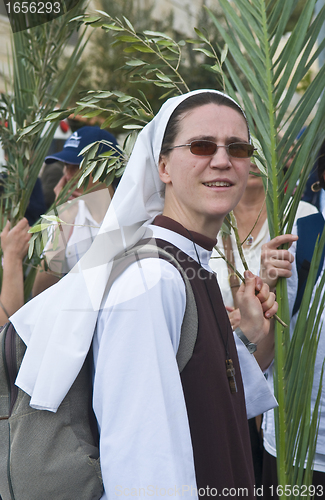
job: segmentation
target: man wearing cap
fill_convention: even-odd
[[[50,155],[45,158],[45,166],[41,178],[42,185],[48,208],[50,207],[64,186],[75,176],[77,181],[78,170],[83,157],[79,155],[83,148],[92,143],[103,140],[112,144],[111,147],[104,144],[100,145],[98,152],[99,154],[111,149],[117,148],[117,142],[115,137],[110,133],[105,130],[101,129],[97,126],[85,126],[74,132],[66,141],[61,151]],[[77,189],[71,193],[71,197],[76,197],[82,195],[83,189]]]
[[[104,184],[98,181],[94,182],[90,173],[87,189],[91,189],[91,193],[85,194],[83,188],[72,189],[69,198],[69,202],[57,207],[53,213],[67,224],[52,226],[48,235],[48,241],[44,249],[44,256],[46,260],[46,267],[43,261],[35,279],[32,294],[35,296],[54,284],[73,267],[87,250],[96,236],[111,199],[114,193],[114,188],[111,184],[108,189]],[[98,155],[111,149],[118,151],[117,141],[113,135],[99,127],[85,126],[73,133],[64,144],[63,150],[45,158],[45,163],[49,165],[53,162],[59,161],[63,163],[63,174],[54,189],[56,199],[64,186],[74,178],[76,184],[80,174],[79,166],[83,156],[78,155],[87,145],[99,141],[109,142],[112,146],[101,144],[98,150]]]

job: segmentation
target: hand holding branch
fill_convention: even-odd
[[[275,294],[269,290],[268,284],[263,283],[261,278],[254,275],[249,271],[244,271],[245,283],[242,283],[237,293],[237,298],[241,317],[240,328],[248,339],[257,345],[269,332],[270,328],[270,323],[269,319],[277,313],[278,305],[275,299]]]
[[[260,274],[264,282],[269,285],[270,289],[274,289],[280,277],[289,278],[292,274],[291,269],[294,258],[292,254],[287,250],[277,248],[288,243],[289,245],[289,249],[293,242],[297,240],[299,236],[288,234],[278,236],[262,246],[261,259],[261,270]]]

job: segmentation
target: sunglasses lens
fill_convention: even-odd
[[[194,141],[191,143],[191,147],[190,149],[192,154],[202,156],[209,156],[213,155],[216,151],[218,146],[214,143],[210,141],[201,140],[199,141]]]
[[[229,155],[236,158],[248,158],[252,156],[254,151],[254,146],[250,144],[244,143],[233,143],[228,146]]]

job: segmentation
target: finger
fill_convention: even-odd
[[[264,284],[264,283],[261,277],[260,276],[256,276],[255,279],[255,290],[259,292],[262,288]]]
[[[225,306],[225,307],[228,312],[232,312],[236,309],[234,307],[230,306]]]
[[[262,248],[276,249],[280,246],[285,244],[289,244],[289,246],[291,246],[293,242],[298,240],[298,235],[286,234],[285,235],[281,235],[274,238],[267,243],[262,246]]]
[[[239,309],[235,309],[231,312],[229,312],[229,320],[232,327],[234,329],[240,325],[241,317]]]
[[[268,298],[270,294],[270,290],[268,285],[261,280],[262,282],[262,286],[259,287],[259,293],[257,293],[257,297],[260,301],[261,303],[265,302]],[[256,288],[257,290],[257,287]]]
[[[278,310],[278,303],[275,301],[272,307],[264,313],[264,316],[268,319],[272,318],[277,312]]]
[[[245,290],[246,290],[251,293],[255,294],[256,281],[255,280],[256,276],[249,271],[245,271],[244,273],[245,281]]]
[[[6,224],[3,229],[1,233],[1,235],[6,236],[9,232],[11,227],[11,223],[8,219],[6,223]]]
[[[261,300],[261,304],[262,306],[263,312],[265,312],[272,307],[275,302],[275,295],[273,292],[269,292],[267,296],[264,300]]]
[[[16,224],[12,230],[13,234],[16,234],[22,237],[26,234],[28,234],[29,226],[28,220],[25,218],[23,218]]]
[[[29,225],[28,222],[27,218],[25,217],[23,217],[17,224],[17,226],[23,227],[27,225]]]
[[[67,179],[65,175],[63,175],[59,181],[53,189],[55,193],[57,193],[61,191],[66,184],[67,183]]]
[[[74,199],[80,197],[81,195],[80,191],[78,190],[76,190],[72,192],[70,196],[70,199]]]
[[[274,250],[267,253],[264,253],[264,257],[268,258],[270,261],[277,260],[279,261],[292,263],[294,261],[294,257],[292,253],[287,250]]]
[[[291,269],[292,269],[291,263],[289,266],[285,266],[281,265],[281,261],[276,261],[273,265],[263,270],[263,278],[265,279],[269,278],[271,280],[276,280],[281,277],[286,278],[292,277],[292,273]]]

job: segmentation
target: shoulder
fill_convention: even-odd
[[[166,296],[174,298],[178,303],[180,301],[185,303],[186,294],[185,289],[185,284],[179,271],[170,263],[163,259],[157,258],[144,258],[131,264],[115,279],[107,295],[106,305],[111,306],[117,303],[126,302],[141,296],[157,295],[161,300],[165,300]],[[171,299],[168,299],[169,304]]]
[[[186,291],[184,282],[179,272],[172,264],[157,258],[148,258],[132,264],[115,280],[105,295],[102,307],[98,317],[97,328],[97,335],[100,343],[103,336],[107,339],[114,339],[123,331],[123,338],[141,337],[149,342],[154,339],[153,343],[157,345],[157,338],[170,340],[176,355],[186,306]]]
[[[319,212],[315,206],[310,203],[304,201],[300,201],[298,205],[296,216],[296,220],[297,219],[314,214]]]

